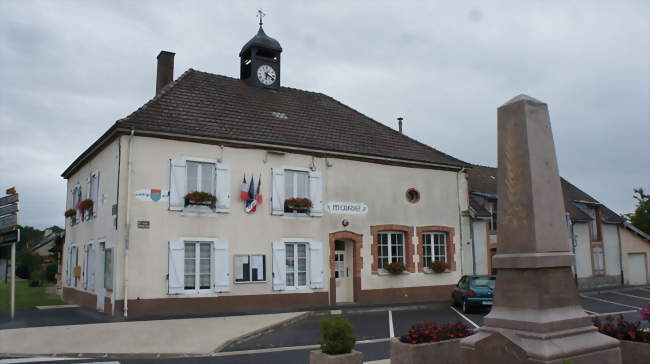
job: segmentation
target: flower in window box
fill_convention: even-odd
[[[73,208],[69,208],[71,209],[67,209],[64,213],[64,215],[66,218],[70,218],[75,216],[76,214],[76,210]]]
[[[292,197],[294,198],[289,198],[285,200],[284,204],[285,210],[293,210],[297,212],[303,213],[308,211],[312,206],[312,202],[309,198]]]
[[[406,268],[404,264],[400,262],[395,262],[388,264],[385,269],[390,273],[393,274],[400,274],[406,270]]]
[[[446,263],[442,261],[433,261],[430,266],[430,268],[433,272],[438,273],[442,273],[449,269],[449,265]]]
[[[94,204],[92,199],[85,199],[80,202],[78,206],[79,211],[83,213],[88,210],[90,210],[93,208],[93,204]]]
[[[214,208],[216,204],[217,198],[213,195],[207,192],[195,191],[189,193],[185,195],[184,200],[185,198],[185,206],[192,205],[207,206],[211,208]]]

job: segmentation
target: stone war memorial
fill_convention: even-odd
[[[574,257],[567,237],[563,198],[547,104],[525,95],[519,95],[498,108],[498,141],[499,247],[492,264],[497,270],[497,283],[493,308],[478,333],[461,340],[462,360],[466,363],[530,363],[621,364],[621,354],[618,340],[599,333],[581,307],[571,267]]]

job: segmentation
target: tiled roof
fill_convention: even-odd
[[[127,117],[117,122],[117,126],[138,130],[164,132],[192,136],[203,136],[230,139],[236,141],[246,141],[340,152],[454,166],[467,166],[468,164],[406,136],[370,118],[324,94],[283,87],[276,91],[252,87],[238,79],[202,72],[190,69],[145,105]]]
[[[623,223],[625,220],[608,208],[600,203],[595,199],[563,178],[561,178],[562,191],[564,199],[565,209],[570,215],[573,221],[588,221],[592,220],[589,216],[576,205],[575,201],[579,201],[601,205],[602,207],[602,218],[605,223]],[[479,193],[493,195],[497,195],[497,168],[474,165],[468,171],[468,184],[470,193]],[[476,201],[474,201],[476,207],[471,205],[472,201],[470,199],[470,204],[481,217],[482,206]]]

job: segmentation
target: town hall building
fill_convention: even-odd
[[[462,214],[468,210],[467,164],[384,125],[326,95],[282,86],[281,59],[282,48],[279,42],[266,35],[261,25],[257,34],[240,50],[240,78],[232,78],[190,69],[173,79],[174,53],[162,51],[158,56],[156,96],[126,118],[117,121],[62,173],[68,183],[63,299],[115,315],[234,312],[333,306],[355,303],[364,304],[446,299],[464,271],[471,268],[471,249],[460,242],[469,238],[469,226],[462,226]],[[434,260],[445,263],[443,270],[432,267]]]

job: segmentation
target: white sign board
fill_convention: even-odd
[[[368,209],[367,205],[362,203],[348,202],[330,202],[325,205],[327,210],[330,214],[353,215],[363,215],[367,213]]]

